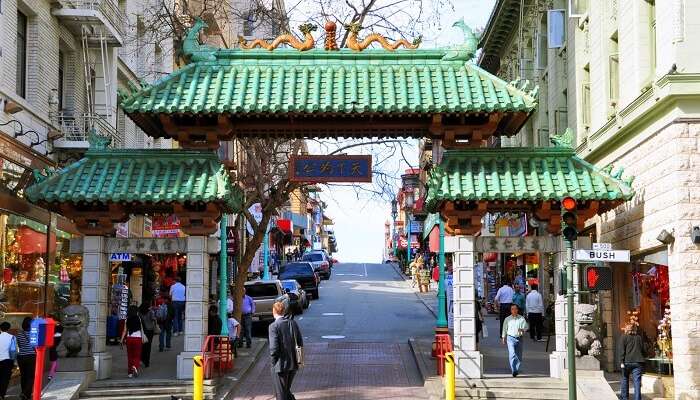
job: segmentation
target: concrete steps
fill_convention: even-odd
[[[108,380],[95,382],[86,389],[81,392],[79,396],[80,399],[102,400],[131,400],[135,399],[152,400],[192,400],[193,392],[192,382],[184,380],[141,380],[137,378],[126,380]],[[207,381],[204,387],[204,398],[213,400],[215,388],[213,381]]]
[[[462,381],[457,381],[456,394],[457,399],[495,399],[510,400],[515,399],[560,400],[566,400],[568,396],[566,383],[560,380],[552,378],[526,377],[521,377],[517,378],[495,378],[470,381],[469,383]]]

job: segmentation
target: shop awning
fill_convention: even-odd
[[[439,225],[440,217],[439,213],[432,213],[428,214],[424,222],[423,236],[423,240],[425,240],[430,234],[433,229],[438,225]]]
[[[292,221],[288,219],[278,219],[277,222],[277,226],[282,232],[287,233],[292,233]]]

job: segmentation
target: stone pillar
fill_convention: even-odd
[[[454,348],[457,378],[480,379],[483,375],[483,355],[477,350],[476,335],[475,306],[475,282],[474,275],[475,253],[475,238],[471,236],[457,236],[455,245],[453,249],[448,249],[446,243],[446,251],[454,252],[453,269],[453,302],[454,324]]]
[[[83,258],[81,295],[82,303],[89,311],[89,321],[88,330],[92,341],[94,361],[94,368],[96,372],[96,380],[111,378],[112,355],[106,348],[106,320],[108,313],[108,300],[110,271],[105,238],[100,236],[84,236],[83,241]]]
[[[187,240],[186,298],[185,317],[185,330],[184,349],[177,357],[177,379],[192,379],[193,357],[201,353],[201,349],[207,334],[208,324],[209,272],[209,255],[207,249],[207,237],[201,236],[189,236]]]

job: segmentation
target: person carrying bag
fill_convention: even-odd
[[[294,320],[283,317],[286,313],[286,308],[283,302],[278,301],[273,304],[273,314],[275,321],[268,327],[269,341],[269,345],[272,369],[271,370],[275,395],[277,400],[287,400],[295,398],[291,391],[291,388],[296,372],[303,363],[303,338],[300,332],[298,324]]]

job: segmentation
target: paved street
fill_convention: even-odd
[[[434,325],[434,317],[398,276],[391,266],[383,264],[341,264],[334,267],[332,280],[322,282],[321,295],[302,316],[298,317],[305,340],[306,364],[297,376],[293,388],[296,399],[422,399],[427,398],[407,343],[408,337],[430,336]],[[262,357],[236,393],[235,399],[264,400],[273,398],[270,374],[270,364],[267,357]]]

